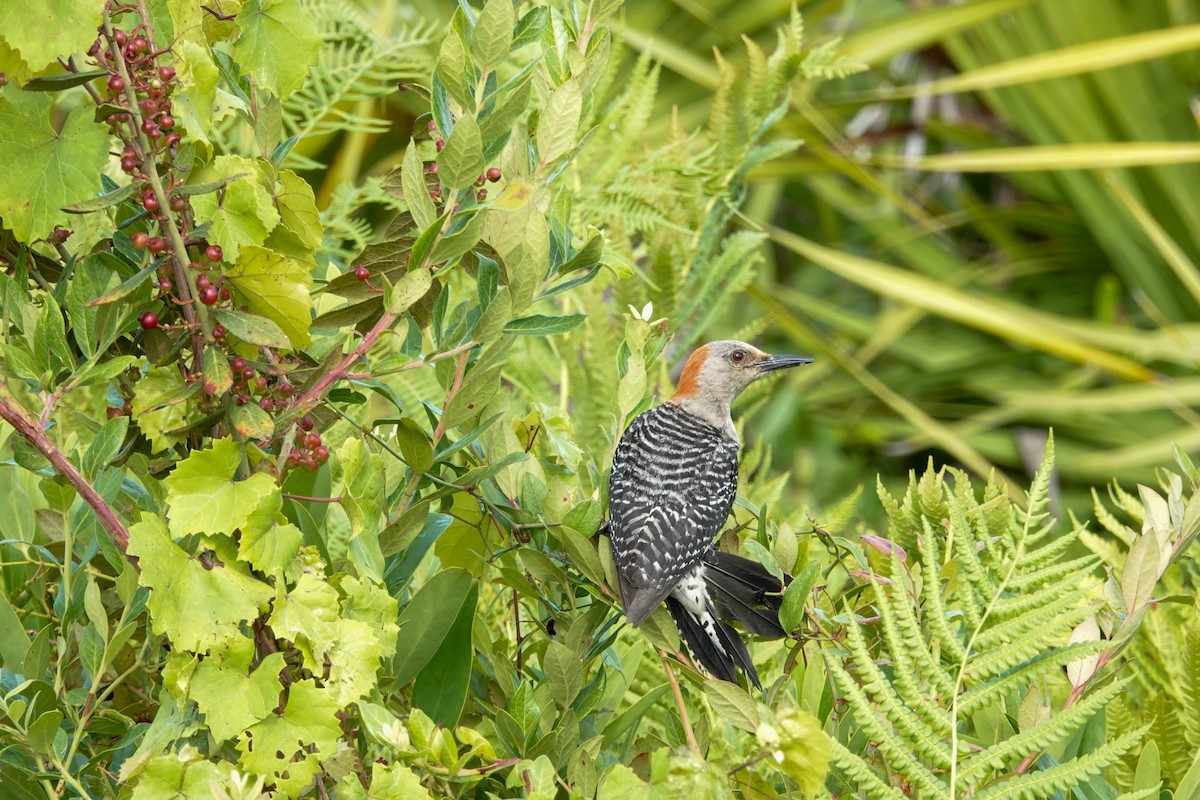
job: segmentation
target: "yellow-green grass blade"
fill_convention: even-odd
[[[930,94],[944,94],[974,91],[1034,82],[1074,75],[1160,58],[1200,48],[1200,25],[1188,25],[1096,41],[1014,59],[969,70],[943,79],[895,88],[883,88],[869,92],[844,96],[841,101],[861,102],[875,99],[898,99]]]
[[[914,157],[887,155],[876,156],[877,162],[888,167],[941,172],[998,172],[1064,170],[1088,170],[1193,163],[1200,162],[1200,142],[1111,142],[1105,143],[1050,145],[988,149]]]
[[[842,42],[838,49],[841,54],[871,64],[878,64],[900,53],[920,50],[948,36],[979,24],[1001,14],[1028,4],[1032,0],[978,0],[960,5],[939,6],[912,13],[902,13],[888,19],[878,26],[849,35]]]
[[[995,298],[970,295],[929,277],[825,247],[793,233],[770,226],[767,231],[773,240],[795,253],[850,281],[879,294],[922,308],[931,313],[1068,360],[1090,365],[1109,373],[1129,380],[1146,381],[1154,378],[1154,373],[1142,365],[1114,353],[1095,348],[1070,335],[1053,315]]]

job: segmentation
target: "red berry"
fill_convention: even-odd
[[[211,281],[207,274],[202,274],[196,278],[196,283],[197,289],[202,290],[211,286]]]
[[[245,359],[239,355],[236,355],[231,362],[231,367],[234,372],[239,372],[239,373],[247,367],[247,363]]]
[[[170,208],[174,211],[179,212],[183,211],[187,206],[187,202],[183,197],[177,196],[173,196],[169,201]]]
[[[163,98],[165,95],[165,90],[162,88],[156,88],[152,86],[151,88],[147,89],[146,93],[150,97],[157,100]]]
[[[171,291],[173,287],[173,283],[168,279],[161,279],[159,282],[159,287],[162,292],[167,293]]]
[[[156,125],[152,125],[149,130],[145,131],[147,136],[152,140],[157,140],[163,137],[163,131]]]
[[[128,40],[127,35],[123,30],[118,29],[114,32],[113,37],[119,48],[124,48]]]
[[[168,130],[174,126],[175,120],[169,115],[163,114],[165,115],[160,116],[158,121],[159,129]]]
[[[122,409],[110,407],[106,409],[106,414],[108,419],[114,419],[123,415]]]
[[[144,232],[139,231],[130,235],[130,242],[135,249],[144,249],[147,247],[150,238],[148,234]]]
[[[266,388],[268,384],[268,379],[266,375],[260,375],[255,381],[255,385],[258,389],[262,390]]]
[[[172,67],[164,66],[159,68],[158,75],[163,82],[168,82],[174,79],[176,75],[176,70]]]
[[[165,142],[168,147],[174,147],[178,144],[181,139],[181,135],[178,133],[170,133],[166,138]]]
[[[284,398],[292,396],[294,392],[294,387],[291,383],[284,381],[277,386],[276,390],[279,395]]]
[[[72,231],[59,227],[55,227],[50,236],[51,243],[63,244],[71,235]]]
[[[354,268],[353,273],[355,278],[360,281],[366,281],[370,276],[370,272],[368,268],[362,265],[359,265]]]
[[[438,167],[436,163],[431,163],[425,169],[426,173],[431,174],[436,174],[438,170]]]
[[[106,117],[106,123],[111,126],[116,126],[126,118],[126,114],[120,113],[122,114],[112,114]]]
[[[315,433],[309,433],[305,438],[305,442],[310,449],[313,449],[322,445],[322,440],[319,434]]]
[[[443,150],[445,145],[445,141],[441,139],[435,140],[435,145],[437,152],[441,152]]]
[[[210,306],[215,304],[218,299],[218,292],[216,288],[212,286],[209,286],[199,292],[199,298],[202,303]]]
[[[303,467],[306,471],[313,472],[317,470],[318,466],[313,456],[310,454],[303,457]]]
[[[134,38],[131,43],[136,52],[146,52],[149,48],[149,43],[146,37],[139,35]]]
[[[215,383],[211,381],[206,381],[203,388],[206,393],[210,395],[217,395],[217,387]]]
[[[502,176],[500,168],[496,167],[491,167],[486,170],[486,179],[491,182],[496,182],[500,180]]]
[[[108,80],[107,85],[110,91],[114,93],[122,92],[125,88],[125,80],[118,75],[113,75]]]
[[[259,407],[265,411],[270,412],[274,409],[274,401],[269,397],[264,397],[258,403]]]
[[[151,253],[156,254],[163,252],[166,248],[167,245],[165,239],[162,237],[155,236],[150,238],[147,245],[147,248]]]
[[[205,251],[205,255],[208,260],[214,262],[221,261],[223,257],[223,249],[218,245],[209,245]]]
[[[248,382],[254,378],[256,373],[253,367],[247,366],[241,372],[242,378]]]
[[[322,445],[314,449],[313,456],[318,464],[323,464],[328,461],[330,453],[327,447]]]
[[[232,295],[230,289],[223,287],[219,289],[219,296],[222,301],[230,300]]]
[[[482,188],[477,191],[476,196],[477,202],[483,202],[487,198],[488,194],[487,190],[484,188]]]
[[[427,128],[430,133],[436,132],[437,128],[436,122],[431,119],[427,123]]]
[[[298,450],[292,449],[288,454],[287,458],[289,467],[298,467],[302,461],[302,455]]]
[[[223,339],[227,332],[225,328],[222,325],[218,324],[213,327],[212,332],[214,339]]]
[[[152,99],[144,99],[138,105],[144,115],[154,115],[158,110],[158,104]]]
[[[145,209],[152,212],[159,210],[159,204],[157,198],[151,193],[147,193],[143,198],[142,202]]]
[[[298,424],[301,430],[306,431],[311,431],[314,426],[314,422],[311,418],[306,416],[300,419]]]
[[[249,396],[244,394],[239,394],[236,401],[238,405],[246,405],[250,400]]]
[[[130,156],[126,156],[121,159],[121,166],[123,171],[131,173],[137,169],[138,163],[137,159]]]
[[[139,322],[142,328],[146,330],[152,330],[158,327],[159,323],[159,319],[156,313],[148,310],[139,316]]]

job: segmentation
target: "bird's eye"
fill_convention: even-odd
[[[739,349],[735,349],[729,356],[731,362],[735,364],[741,364],[746,358],[746,351]]]

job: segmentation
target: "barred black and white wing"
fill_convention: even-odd
[[[622,602],[631,625],[640,625],[702,560],[730,513],[736,493],[739,443],[725,432],[668,403],[639,415],[624,433],[616,451],[610,481],[609,532],[618,573]]]

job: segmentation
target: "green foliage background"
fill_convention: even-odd
[[[185,145],[171,158],[197,229],[224,251],[217,268],[240,308],[200,314],[198,344],[141,331],[139,313],[176,314],[151,288],[156,266],[129,236],[154,232],[118,164],[120,149],[79,78],[106,4],[45,0],[0,9],[0,288],[5,418],[46,434],[0,429],[0,785],[14,797],[779,797],[1200,798],[1200,637],[1190,545],[1200,527],[1195,450],[1200,173],[1194,109],[1200,10],[1173,1],[1051,0],[724,2],[230,0],[208,11],[187,0],[149,1],[115,19],[145,14],[179,79],[172,110]],[[635,632],[621,622],[601,523],[611,447],[629,419],[671,391],[672,371],[696,342],[736,337],[819,359],[784,381],[755,385],[734,409],[746,444],[735,518],[719,543],[796,577],[783,597],[782,621],[798,637],[752,646],[767,689],[761,696],[696,672],[663,613]],[[286,371],[298,399],[270,411],[236,403],[227,355]],[[303,414],[314,419],[332,458],[312,473],[286,465]],[[85,486],[113,511],[118,531],[95,514]]]

